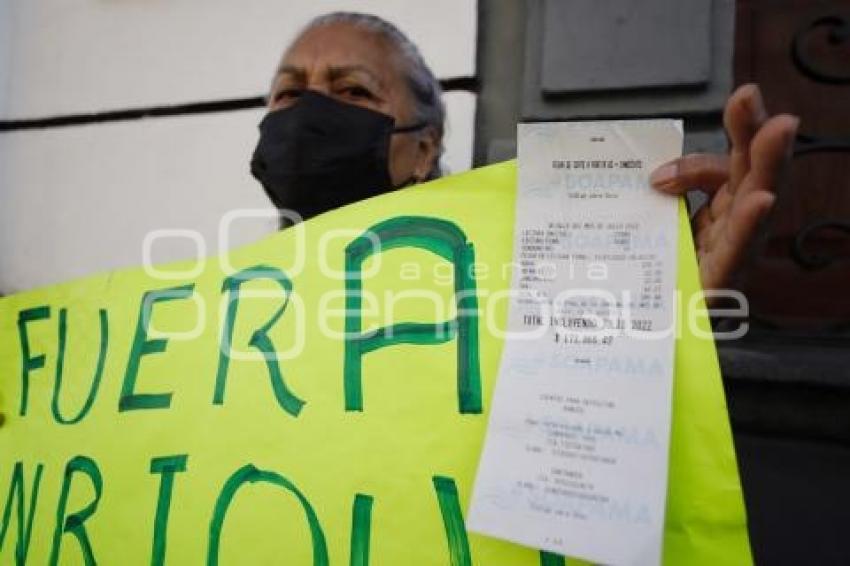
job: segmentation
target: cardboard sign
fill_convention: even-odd
[[[347,564],[556,565],[564,558],[466,532],[464,523],[504,338],[511,272],[516,168],[511,161],[376,198],[330,213],[218,258],[101,275],[0,299],[0,459],[0,562],[44,564]],[[698,297],[699,283],[687,216],[681,207],[679,272],[681,335],[677,340],[664,562],[671,564],[748,563],[750,559],[743,503],[714,346]]]

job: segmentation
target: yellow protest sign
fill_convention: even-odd
[[[218,258],[192,273],[192,263],[119,271],[0,299],[0,409],[6,417],[0,431],[0,562],[44,564],[346,564],[557,565],[563,558],[465,532],[463,520],[482,443],[503,341],[511,268],[516,164],[508,162],[393,193],[330,213]],[[664,560],[669,564],[743,564],[750,561],[744,509],[715,351],[705,315],[683,326],[677,347]],[[684,307],[700,288],[685,209],[681,209],[679,283]],[[694,317],[694,308],[681,308],[681,317]]]

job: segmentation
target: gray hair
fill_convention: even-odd
[[[442,90],[439,82],[424,60],[417,46],[399,29],[391,23],[377,16],[363,13],[338,11],[318,16],[308,23],[300,32],[299,36],[314,28],[332,24],[343,23],[377,34],[389,41],[402,57],[405,63],[405,77],[413,99],[415,121],[433,129],[437,135],[437,155],[427,180],[435,179],[441,175],[440,160],[443,150],[444,125],[446,112],[442,99]]]

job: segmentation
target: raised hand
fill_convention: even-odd
[[[692,189],[701,189],[710,196],[709,202],[697,212],[692,221],[702,284],[706,290],[720,289],[727,284],[731,275],[740,262],[761,218],[771,209],[791,155],[799,121],[797,117],[785,114],[768,118],[759,89],[754,83],[738,87],[725,106],[723,121],[731,144],[730,155],[706,154],[690,154],[662,165],[653,172],[650,181],[657,190],[678,195]]]

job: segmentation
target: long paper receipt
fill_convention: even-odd
[[[470,530],[551,552],[607,564],[659,564],[661,553],[667,479],[675,330],[677,233],[677,200],[651,189],[647,177],[655,167],[682,154],[682,122],[671,120],[625,121],[521,124],[518,131],[518,182],[513,281],[505,346],[467,524]]]

